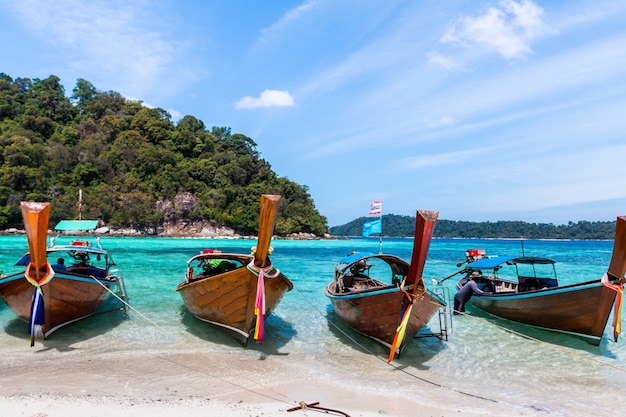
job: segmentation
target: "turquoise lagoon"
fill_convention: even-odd
[[[385,348],[350,330],[337,320],[323,290],[332,277],[334,263],[353,250],[376,252],[379,245],[378,238],[312,241],[274,240],[272,262],[294,282],[294,290],[288,293],[266,323],[265,341],[261,346],[251,342],[245,350],[227,335],[202,323],[187,312],[175,287],[184,277],[187,259],[206,248],[248,253],[256,241],[244,239],[123,238],[104,236],[101,243],[111,254],[124,274],[131,307],[128,319],[119,314],[96,316],[71,325],[56,332],[41,345],[71,354],[102,355],[127,352],[141,360],[142,352],[228,352],[243,360],[264,355],[279,355],[283,361],[294,361],[302,372],[341,383],[370,385],[381,392],[415,392],[427,403],[456,402],[469,395],[503,403],[525,415],[614,415],[626,397],[621,388],[626,382],[626,340],[612,341],[611,317],[600,347],[593,347],[571,337],[506,322],[469,308],[469,316],[454,317],[448,341],[432,337],[420,337],[412,340],[391,367],[385,363],[388,353]],[[557,272],[562,283],[600,278],[606,270],[611,254],[613,241],[565,241],[450,239],[433,239],[424,273],[428,285],[434,277],[440,279],[454,273],[467,248],[485,248],[488,254],[545,256],[557,260]],[[26,326],[0,301],[0,355],[8,361],[16,351],[30,350]],[[25,236],[0,236],[0,268],[5,274],[16,270],[13,264],[27,249]],[[383,250],[410,260],[413,239],[384,239]],[[438,322],[435,318],[424,333],[438,330]],[[454,277],[443,284],[454,294]],[[350,372],[340,370],[347,361],[351,363]]]

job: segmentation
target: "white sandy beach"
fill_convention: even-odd
[[[358,390],[360,381],[356,374],[351,388],[336,383],[330,378],[326,380],[315,374],[304,373],[301,367],[291,365],[289,356],[240,355],[237,351],[231,353],[183,354],[166,354],[162,352],[142,352],[138,354],[73,352],[24,346],[23,351],[10,358],[3,358],[0,402],[1,416],[54,417],[96,417],[145,416],[166,417],[182,415],[190,417],[197,416],[316,416],[325,413],[314,409],[286,412],[301,401],[309,403],[319,402],[319,406],[341,411],[352,417],[395,416],[439,416],[532,415],[527,408],[524,413],[514,412],[503,405],[460,395],[457,403],[443,402],[439,405],[419,403],[420,390],[443,389],[416,385],[411,398]],[[286,381],[284,375],[292,373],[293,377]]]
[[[528,333],[545,341],[528,339],[504,330],[480,315],[455,316],[451,335],[447,341],[432,337],[412,340],[392,366],[386,363],[388,349],[349,330],[336,320],[321,289],[327,281],[327,271],[311,259],[335,259],[334,253],[345,254],[353,243],[340,241],[315,244],[304,242],[280,242],[286,246],[273,258],[297,284],[268,319],[266,339],[261,346],[251,340],[247,348],[240,347],[231,336],[208,325],[189,314],[174,287],[180,281],[180,253],[197,253],[206,243],[189,240],[121,239],[108,242],[118,249],[115,260],[124,266],[133,308],[126,320],[122,314],[101,314],[54,332],[47,341],[37,340],[34,347],[29,346],[27,325],[2,303],[0,309],[0,417],[63,417],[284,416],[317,416],[330,415],[315,410],[286,412],[302,401],[341,411],[351,417],[398,416],[544,416],[615,416],[626,396],[617,388],[626,384],[624,338],[615,343],[609,336],[598,348],[572,338],[535,330]],[[0,237],[4,248],[17,248],[0,254],[8,265],[24,251],[11,238]],[[608,251],[604,243],[575,244],[574,258],[591,244],[599,255]],[[467,243],[442,242],[443,251],[461,252]],[[223,245],[244,246],[248,243],[224,241]],[[432,323],[427,330],[436,331],[439,323]],[[410,246],[404,242],[395,243],[402,248]]]

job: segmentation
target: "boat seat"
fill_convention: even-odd
[[[87,274],[90,275],[91,275],[97,278],[103,278],[104,276],[104,271],[99,268],[91,266],[88,266],[87,269]]]
[[[77,274],[86,275],[87,273],[87,266],[83,265],[75,265],[68,268],[67,271],[70,272]]]
[[[342,278],[342,280],[343,286],[347,288],[350,287],[354,286],[354,282],[355,280],[353,276],[351,275],[344,275]]]

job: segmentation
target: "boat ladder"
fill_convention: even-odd
[[[117,269],[113,269],[108,272],[113,275],[117,277],[118,291],[118,295],[122,301],[122,305],[121,309],[123,310],[126,317],[128,317],[128,312],[127,308],[128,300],[125,283],[122,274],[121,270]]]
[[[439,323],[438,330],[432,330],[432,332],[427,334],[419,334],[415,336],[416,338],[421,337],[430,337],[435,336],[442,340],[448,341],[448,337],[452,334],[452,308],[450,302],[450,289],[443,286],[435,286],[428,289],[445,301],[445,305],[442,305],[438,308],[437,317]],[[430,322],[431,326],[435,321],[434,317]]]

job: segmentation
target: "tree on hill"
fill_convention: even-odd
[[[261,156],[253,139],[224,127],[206,128],[202,121],[191,115],[184,116],[178,123],[173,123],[168,112],[159,108],[148,108],[140,102],[125,99],[119,93],[98,91],[88,80],[78,79],[70,97],[66,97],[59,78],[53,75],[45,79],[12,78],[0,72],[0,179],[0,229],[22,226],[19,200],[51,201],[51,225],[62,219],[76,217],[77,190],[82,188],[85,208],[84,217],[95,218],[100,215],[112,226],[152,229],[166,221],[204,221],[233,228],[241,232],[254,233],[258,226],[258,206],[261,193],[281,194],[281,199],[275,230],[280,234],[303,232],[321,235],[328,232],[327,221],[316,209],[307,187],[278,176]],[[174,207],[182,200],[185,207]],[[193,198],[181,198],[190,194]]]
[[[540,223],[529,223],[518,221],[478,222],[454,221],[439,219],[436,224],[433,235],[442,238],[513,238],[536,239],[614,239],[615,222],[595,222],[581,221],[577,223],[570,222],[566,225],[559,225]],[[415,221],[415,217],[390,214],[382,216],[382,224],[383,236],[394,237],[406,237],[413,236]],[[362,217],[340,226],[331,227],[331,234],[337,236],[361,236],[363,223],[373,220],[372,218]]]

